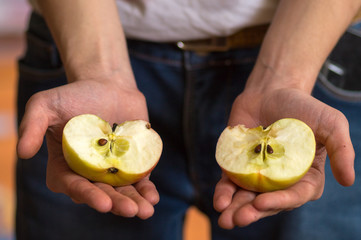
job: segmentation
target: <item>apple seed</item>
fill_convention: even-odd
[[[113,123],[112,129],[113,133],[118,125],[117,123]]]
[[[262,149],[262,145],[260,143],[259,146],[258,144],[254,150],[255,153],[260,153]]]
[[[108,141],[107,140],[107,139],[102,138],[98,140],[98,145],[102,146],[106,145]]]
[[[267,152],[268,154],[272,154],[274,152],[272,147],[269,145],[267,145]]]
[[[146,126],[147,129],[151,129],[151,124],[149,123],[147,123]]]
[[[110,169],[109,167],[107,171],[110,173],[113,173],[114,174],[118,172],[119,170],[118,169],[114,167],[110,167]]]

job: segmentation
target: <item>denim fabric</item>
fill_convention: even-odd
[[[82,239],[142,239],[173,240],[182,239],[183,223],[186,209],[193,204],[210,217],[213,239],[217,240],[238,239],[291,240],[318,239],[360,239],[361,209],[361,194],[359,173],[355,185],[350,188],[343,188],[336,183],[327,164],[327,178],[325,192],[320,200],[311,202],[296,210],[264,219],[245,228],[236,228],[232,231],[220,229],[217,224],[218,213],[213,210],[212,199],[215,185],[220,178],[221,172],[215,161],[214,152],[217,138],[226,125],[232,102],[242,90],[258,53],[258,48],[237,50],[226,52],[205,54],[182,51],[172,44],[162,44],[129,40],[128,45],[132,65],[139,88],[146,96],[152,126],[162,137],[164,144],[164,151],[160,160],[151,177],[160,194],[160,202],[156,205],[154,216],[147,220],[129,219],[109,214],[101,214],[86,206],[73,203],[67,196],[51,192],[45,185],[47,154],[45,143],[33,160],[17,160],[17,204],[16,227],[17,239],[75,240]],[[33,93],[66,84],[66,77],[57,50],[44,21],[40,16],[33,14],[30,22],[27,40],[27,51],[19,63],[18,118],[22,118],[27,100]],[[350,121],[351,133],[355,147],[359,147],[361,143],[361,129],[358,117],[361,101],[337,95],[319,81],[313,93],[322,101],[343,111]],[[360,162],[356,159],[355,170],[360,173]],[[360,148],[356,148],[356,155],[360,156]]]

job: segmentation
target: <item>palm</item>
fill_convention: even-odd
[[[267,94],[243,93],[235,100],[229,121],[229,125],[243,124],[249,127],[253,127],[261,125],[266,126],[281,118],[289,117],[299,119],[307,123],[313,130],[315,134],[317,145],[317,149],[315,158],[311,168],[303,178],[299,182],[288,189],[259,195],[238,188],[224,175],[216,188],[214,199],[214,205],[217,210],[222,212],[219,222],[222,227],[227,228],[231,228],[235,225],[244,226],[264,217],[278,213],[279,211],[291,209],[300,206],[308,201],[318,199],[322,194],[324,183],[324,167],[326,156],[326,150],[330,157],[331,163],[335,178],[343,185],[349,185],[353,183],[354,173],[352,169],[354,154],[351,142],[348,133],[348,123],[344,116],[338,111],[320,102],[307,94],[297,90],[287,89],[280,89]]]

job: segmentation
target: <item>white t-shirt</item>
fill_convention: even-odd
[[[274,14],[278,0],[116,0],[119,13],[126,36],[130,38],[164,42],[207,38],[214,36],[226,36],[231,34],[242,28],[266,23],[270,22]],[[36,2],[40,0],[29,0],[34,8],[37,10]]]

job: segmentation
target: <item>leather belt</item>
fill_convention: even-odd
[[[356,15],[354,17],[352,21],[354,23],[359,23],[357,22],[361,21],[361,8],[360,8]]]
[[[260,25],[241,29],[241,30],[229,36],[225,37],[215,37],[206,39],[185,41],[180,41],[176,43],[179,48],[186,51],[208,52],[217,51],[226,51],[231,49],[240,48],[250,48],[258,46],[261,44],[269,26],[268,24],[266,25]]]

